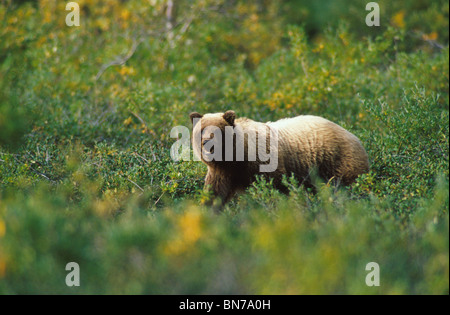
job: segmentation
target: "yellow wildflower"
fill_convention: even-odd
[[[128,20],[131,14],[129,10],[125,9],[123,9],[120,14],[120,16],[123,20],[127,21],[125,20]]]
[[[405,27],[405,23],[404,19],[405,15],[405,11],[401,10],[392,17],[391,22],[394,26],[401,28],[403,28]]]
[[[123,123],[126,127],[127,126],[131,124],[132,122],[132,118],[130,117],[126,119],[125,119]]]
[[[176,220],[177,232],[175,238],[168,243],[164,250],[167,254],[171,254],[176,255],[184,253],[190,250],[201,237],[202,233],[202,217],[200,212],[196,207],[191,207],[180,217]]]
[[[6,226],[4,221],[0,219],[0,238],[4,236],[6,232]]]
[[[119,72],[120,74],[124,76],[127,75],[134,75],[135,73],[135,71],[133,67],[122,66]]]
[[[433,32],[429,34],[423,34],[422,37],[423,40],[432,41],[433,41],[437,40],[438,36],[438,33],[437,32]]]

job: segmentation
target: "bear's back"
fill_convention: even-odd
[[[326,169],[330,171],[328,175],[323,177],[330,177],[334,175],[346,177],[353,179],[355,175],[363,172],[368,169],[368,160],[367,155],[361,143],[357,137],[342,127],[324,118],[310,115],[297,116],[297,117],[282,119],[275,122],[270,122],[266,124],[278,131],[279,139],[279,146],[281,161],[280,166],[284,168],[287,172],[292,171],[301,173],[315,165],[318,166],[322,165]]]
[[[275,128],[279,130],[285,129],[300,128],[304,130],[311,128],[313,129],[322,126],[330,126],[334,125],[340,127],[334,123],[322,117],[310,115],[302,115],[291,118],[287,118],[281,119],[275,122],[267,122],[268,125]]]
[[[336,141],[340,141],[339,139],[345,138],[349,140],[358,141],[355,136],[340,126],[322,117],[309,115],[302,115],[296,117],[283,119],[273,122],[266,123],[268,126],[278,131],[282,139],[300,141],[302,145],[313,146],[317,145],[320,146],[334,146]],[[316,150],[319,148],[311,148],[311,150]]]

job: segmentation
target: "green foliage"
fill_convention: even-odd
[[[65,26],[65,1],[42,0],[38,1],[5,1],[0,4],[0,293],[30,293],[271,294],[448,294],[449,248],[448,184],[449,180],[449,92],[448,1],[380,1],[382,27],[369,29],[364,23],[366,5],[354,0],[280,1],[176,1],[172,29],[167,26],[166,1],[81,1],[81,27]],[[190,126],[189,111],[216,112],[234,109],[238,115],[266,122],[302,114],[320,115],[338,123],[360,137],[371,160],[370,172],[359,177],[352,187],[337,187],[332,183],[317,183],[316,194],[304,188],[293,178],[284,178],[289,194],[276,191],[270,181],[259,178],[246,192],[230,202],[219,216],[201,204],[210,197],[203,189],[206,166],[194,161],[175,162],[170,158],[171,128],[180,125]],[[66,263],[74,261],[81,265],[81,288],[69,288],[64,284]],[[366,263],[376,261],[381,267],[381,287],[365,286]]]

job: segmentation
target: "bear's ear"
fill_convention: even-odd
[[[200,119],[204,116],[202,115],[197,112],[192,112],[191,114],[190,112],[190,116],[189,114],[191,121],[191,123],[194,123],[194,119]]]
[[[236,115],[234,111],[230,110],[226,112],[223,115],[224,120],[232,126],[234,126],[235,118],[236,120]]]

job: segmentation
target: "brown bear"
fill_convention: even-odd
[[[337,124],[321,117],[306,115],[283,119],[273,122],[262,123],[245,118],[236,119],[236,115],[234,111],[227,112],[202,115],[196,112],[189,114],[193,125],[193,147],[195,156],[200,159],[207,165],[208,169],[205,181],[205,188],[211,190],[215,198],[219,198],[219,209],[237,192],[245,190],[255,179],[257,175],[263,175],[268,179],[272,179],[275,187],[285,193],[287,189],[282,183],[283,174],[289,176],[294,175],[299,182],[309,187],[313,187],[310,178],[311,173],[315,170],[320,177],[327,181],[333,179],[345,185],[350,185],[359,175],[369,171],[368,155],[357,137]]]

